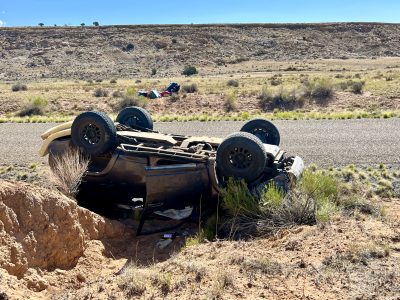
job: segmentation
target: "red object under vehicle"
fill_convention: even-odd
[[[164,97],[172,95],[171,94],[171,93],[167,91],[164,91],[160,93],[161,97]]]

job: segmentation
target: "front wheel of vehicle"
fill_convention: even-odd
[[[232,177],[238,179],[243,179],[250,182],[258,178],[263,173],[267,159],[264,146],[260,140],[255,136],[246,132],[237,132],[239,133],[234,133],[225,138],[219,146],[217,150],[216,158],[217,168],[220,175],[224,177]]]
[[[268,144],[279,146],[280,142],[280,135],[278,130],[275,125],[271,122],[265,119],[254,119],[249,121],[244,124],[240,131],[250,133],[258,137],[263,143]]]
[[[73,144],[81,149],[85,153],[92,155],[99,155],[114,150],[117,144],[117,139],[116,128],[112,120],[104,113],[96,111],[92,111],[88,112],[84,112],[77,116],[73,122],[71,129],[71,135]]]
[[[116,122],[120,122],[119,123],[132,128],[135,129],[141,130],[142,129],[148,129],[153,130],[153,122],[150,115],[145,109],[138,107],[128,107],[123,109],[119,112],[119,113],[116,119]]]

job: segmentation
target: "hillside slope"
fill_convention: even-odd
[[[225,25],[158,25],[87,27],[0,28],[0,80],[19,80],[43,78],[65,78],[88,79],[117,77],[148,76],[155,67],[158,76],[167,76],[178,75],[185,64],[192,64],[199,68],[202,74],[212,74],[217,70],[226,70],[231,65],[248,61],[273,60],[297,60],[323,58],[335,58],[340,59],[355,58],[396,57],[400,56],[400,24],[348,23],[337,23],[333,24],[247,24]]]

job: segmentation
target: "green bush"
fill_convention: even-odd
[[[277,208],[283,204],[284,196],[284,194],[280,188],[276,186],[273,182],[269,182],[264,188],[264,189],[261,194],[260,200],[260,204],[262,209],[267,211],[272,210]]]
[[[252,216],[260,214],[260,208],[257,200],[250,192],[245,181],[243,180],[236,180],[229,177],[226,188],[221,191],[222,201],[222,207],[227,210],[229,215],[235,217],[241,215],[248,215]]]
[[[185,66],[183,72],[182,70],[182,75],[190,76],[193,75],[198,74],[198,72],[196,68],[196,67],[189,65],[187,66]]]

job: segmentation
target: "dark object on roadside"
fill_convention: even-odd
[[[279,146],[280,137],[277,129],[271,122],[262,119],[252,120],[246,123],[239,132],[233,133],[224,139],[209,137],[197,137],[174,134],[163,134],[153,130],[153,123],[149,114],[144,109],[136,107],[128,107],[119,112],[116,124],[105,113],[94,111],[81,113],[73,122],[63,124],[51,129],[42,135],[43,145],[40,153],[45,156],[48,152],[50,162],[58,155],[62,154],[71,147],[78,147],[91,158],[88,171],[83,180],[77,198],[83,205],[95,211],[102,205],[120,204],[131,205],[132,199],[143,198],[144,208],[138,232],[140,232],[145,218],[151,213],[165,209],[178,209],[199,204],[200,198],[203,205],[215,206],[220,187],[224,187],[229,177],[245,180],[249,186],[253,188],[270,181],[279,176],[285,179],[278,182],[286,182],[285,189],[289,189],[301,174],[305,164],[300,157],[289,157]],[[96,200],[89,203],[89,199]]]
[[[179,92],[180,88],[180,85],[177,83],[175,82],[171,82],[173,83],[170,83],[168,87],[166,87],[164,91],[166,91],[170,93],[175,93]]]

